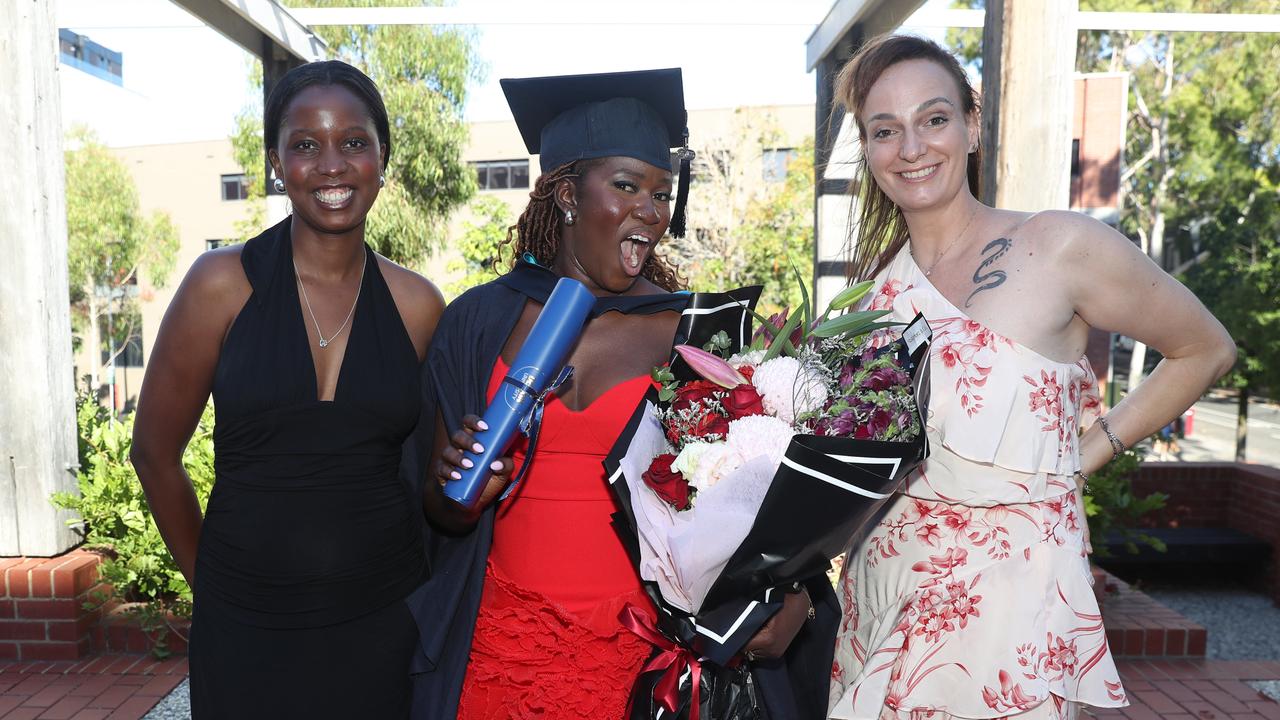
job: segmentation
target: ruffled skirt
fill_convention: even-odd
[[[967,718],[1072,718],[1078,705],[1116,707],[1128,704],[1108,647],[1083,548],[1083,518],[1073,493],[1034,503],[975,508],[900,496],[882,521],[848,559],[838,592],[844,614],[837,641],[829,716],[843,720],[895,720]]]

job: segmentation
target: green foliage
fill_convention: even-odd
[[[316,32],[327,42],[330,54],[361,69],[373,79],[381,91],[390,116],[392,153],[386,175],[386,183],[368,218],[365,237],[375,250],[398,263],[413,265],[444,244],[447,216],[475,193],[475,175],[460,158],[469,134],[463,116],[467,81],[480,75],[470,32],[460,27],[398,25],[382,26],[319,27]],[[238,119],[233,141],[235,153],[247,175],[261,171],[263,164],[261,109],[247,108]],[[287,4],[296,7],[358,7],[423,5],[416,0],[295,0]]]
[[[147,215],[141,213],[137,190],[126,166],[118,159],[87,129],[75,128],[68,136],[65,155],[68,269],[73,317],[79,340],[98,347],[90,352],[91,362],[98,363],[98,354],[107,348],[99,332],[100,320],[109,312],[123,316],[137,315],[136,289],[139,271],[146,272],[146,281],[155,286],[163,286],[173,269],[179,242],[177,230],[167,214],[158,212]]]
[[[103,551],[106,558],[100,569],[103,580],[112,587],[112,596],[96,598],[99,603],[112,599],[141,603],[134,611],[145,630],[155,638],[157,652],[164,652],[168,614],[190,617],[191,590],[170,555],[157,528],[129,458],[133,425],[131,414],[119,420],[88,397],[80,397],[77,410],[80,470],[78,476],[79,495],[56,492],[51,499],[56,506],[76,511],[80,519],[69,521],[89,547]],[[214,481],[213,448],[213,412],[209,405],[185,451],[183,462],[194,486],[202,510],[205,506]]]
[[[760,161],[765,149],[778,149],[783,140],[772,117],[742,108],[736,110],[732,128],[724,136],[701,139],[689,199],[688,215],[690,232],[686,238],[664,240],[665,253],[673,260],[693,290],[712,291],[759,284],[765,287],[758,307],[766,314],[801,303],[802,297],[791,265],[797,265],[805,276],[811,276],[813,256],[814,158],[812,138],[806,140],[789,162],[782,182],[765,182]]]
[[[1266,34],[1082,32],[1076,64],[1080,71],[1127,70],[1130,74],[1130,112],[1125,153],[1127,197],[1121,215],[1121,230],[1148,246],[1148,238],[1163,240],[1162,246],[1152,248],[1152,256],[1181,278],[1225,325],[1239,344],[1240,363],[1225,382],[1238,387],[1280,389],[1280,318],[1275,301],[1280,292],[1280,124],[1280,75],[1256,69],[1280,67],[1280,47]],[[1081,0],[1081,10],[1264,13],[1280,13],[1279,0]]]
[[[1116,534],[1122,539],[1129,553],[1137,554],[1139,542],[1162,552],[1166,549],[1162,541],[1139,530],[1140,518],[1163,507],[1169,497],[1163,493],[1154,493],[1141,497],[1133,494],[1132,481],[1141,463],[1141,451],[1131,448],[1091,475],[1088,483],[1091,493],[1085,496],[1085,509],[1095,556],[1103,559],[1111,554],[1106,546],[1108,536]]]
[[[496,278],[499,273],[497,265],[501,243],[506,239],[508,228],[513,225],[512,213],[506,203],[490,195],[481,195],[471,202],[469,208],[473,219],[464,224],[461,236],[454,243],[460,256],[449,261],[446,269],[451,274],[461,273],[463,277],[445,287],[449,297],[455,297],[470,288]]]

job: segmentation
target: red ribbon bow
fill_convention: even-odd
[[[665,709],[674,714],[678,708],[680,679],[687,667],[691,674],[691,692],[689,720],[698,720],[700,683],[702,667],[697,654],[671,641],[658,630],[655,617],[632,604],[628,604],[620,613],[619,620],[625,628],[659,648],[661,652],[644,666],[641,673],[653,670],[665,670],[654,687],[653,696]]]

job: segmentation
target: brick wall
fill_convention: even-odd
[[[98,571],[99,556],[82,550],[76,550],[54,558],[0,558],[0,660],[75,660],[86,656],[92,650],[92,633],[102,616],[102,609],[86,610],[84,605],[91,600],[91,592],[100,587]]]
[[[1238,464],[1229,510],[1228,526],[1265,541],[1271,545],[1270,567],[1265,580],[1272,598],[1280,605],[1280,469],[1252,464]]]
[[[1135,493],[1142,494],[1158,491],[1167,493],[1170,497],[1164,509],[1149,516],[1144,524],[1151,527],[1224,527],[1234,529],[1265,541],[1271,545],[1270,565],[1265,574],[1265,581],[1271,597],[1280,605],[1280,469],[1249,463],[1213,463],[1149,462],[1143,464],[1133,484]]]

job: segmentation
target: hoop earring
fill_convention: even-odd
[[[576,216],[572,210],[567,210],[565,213],[565,224],[571,226],[576,223]]]
[[[281,178],[278,177],[273,180],[273,187],[277,193],[283,194],[286,188],[284,182]]]
[[[385,175],[380,175],[379,178],[378,184],[380,188],[384,187],[385,185]]]

